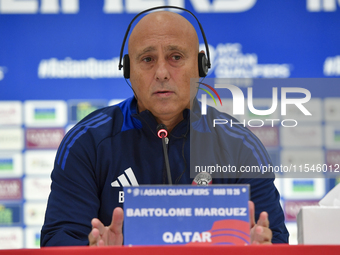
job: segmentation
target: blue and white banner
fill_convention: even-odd
[[[125,197],[124,206],[124,241],[125,245],[145,245],[194,244],[202,243],[210,245],[224,244],[235,245],[242,245],[250,243],[250,230],[248,200],[249,200],[249,185],[224,185],[202,186],[166,186],[144,186],[124,188]]]

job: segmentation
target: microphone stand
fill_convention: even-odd
[[[164,124],[160,124],[157,126],[157,130],[158,138],[159,136],[162,140],[163,149],[165,161],[166,168],[168,181],[170,185],[172,185],[172,181],[170,168],[168,156],[166,144],[166,142],[165,140],[168,134],[166,126]]]

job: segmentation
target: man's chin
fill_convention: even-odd
[[[162,106],[161,108],[156,108],[154,111],[150,110],[154,116],[155,116],[158,118],[165,118],[169,119],[178,116],[176,115],[181,115],[182,113],[186,108],[187,107],[178,107],[174,108],[166,107]]]

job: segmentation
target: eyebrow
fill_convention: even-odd
[[[154,46],[151,46],[144,48],[137,56],[136,58],[137,60],[144,54],[149,52],[156,51],[156,48]]]
[[[186,52],[182,47],[175,45],[170,45],[166,47],[167,52],[168,51],[177,50],[185,53]]]
[[[145,48],[137,55],[136,59],[138,60],[143,54],[150,52],[156,51],[156,47],[152,46],[150,46]],[[183,49],[183,48],[176,45],[170,45],[166,47],[166,51],[170,51],[177,50],[183,52],[185,55],[187,51]]]

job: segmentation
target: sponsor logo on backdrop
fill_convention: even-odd
[[[326,164],[333,167],[335,170],[336,166],[340,172],[339,164],[340,166],[340,150],[328,150],[326,153]]]
[[[0,226],[9,226],[18,225],[22,223],[22,221],[21,204],[14,204],[10,203],[12,204],[0,204]]]
[[[340,129],[336,129],[335,131],[334,129],[334,141],[339,142],[340,142]]]
[[[275,147],[279,146],[279,131],[278,127],[269,127],[263,126],[265,127],[257,128],[249,128],[261,141],[265,147]]]
[[[41,227],[26,227],[25,230],[25,243],[26,247],[24,248],[40,248],[40,237]]]
[[[290,64],[258,64],[258,55],[255,53],[242,53],[242,45],[239,43],[225,43],[227,44],[220,43],[215,48],[209,45],[210,54],[211,56],[212,68],[210,72],[214,72],[216,78],[286,78],[290,77]],[[205,45],[201,45],[202,47]]]
[[[44,218],[46,209],[46,203],[32,203],[28,202],[24,204],[24,223],[29,226],[35,226],[33,225],[42,226],[44,222]]]
[[[14,165],[13,158],[0,158],[0,171],[6,170],[13,171],[14,167]]]
[[[67,106],[65,101],[59,100],[55,100],[47,101],[41,100],[33,101],[29,100],[25,102],[25,125],[28,127],[57,127],[55,126],[61,127],[65,126],[67,122]]]
[[[119,59],[120,58],[116,57],[112,59],[104,60],[98,60],[94,58],[89,58],[85,60],[74,60],[69,57],[63,60],[55,59],[57,58],[45,59],[41,60],[38,67],[38,77],[41,79],[56,79],[89,78],[93,79],[104,78],[123,78],[123,72],[118,69]]]
[[[21,179],[3,179],[1,180],[0,181],[0,200],[17,200],[22,199],[22,183]]]
[[[25,172],[27,175],[36,174],[50,174],[52,169],[53,169],[54,164],[54,160],[56,153],[56,151],[38,150],[39,151],[31,150],[25,152]]]
[[[20,227],[8,227],[4,228],[0,228],[0,245],[1,249],[18,249],[23,248],[23,229]]]
[[[340,98],[335,98],[335,97],[333,98],[325,98],[324,100],[324,104],[325,120],[328,121],[340,121]]]
[[[3,125],[22,125],[22,105],[20,101],[3,101],[1,102],[0,103],[0,126]]]
[[[325,128],[325,132],[326,144],[325,144],[327,148],[340,148],[340,125],[338,124],[336,125],[326,125]]]
[[[286,178],[282,179],[283,183],[283,196],[286,200],[309,199],[316,199],[314,200],[321,199],[325,194],[325,178],[324,180],[322,173],[318,178],[308,179],[296,179]]]
[[[338,8],[340,8],[340,1],[338,0],[306,0],[306,7],[309,12],[333,12],[337,11]]]
[[[293,183],[293,191],[298,193],[303,192],[314,192],[314,181],[312,180],[294,180]]]
[[[311,206],[318,205],[318,200],[314,200],[296,201],[291,201],[287,200],[284,202],[284,206],[285,218],[287,221],[296,221],[296,218],[298,213],[303,206]]]
[[[280,137],[281,145],[284,147],[321,147],[323,143],[321,142],[323,141],[322,137],[322,128],[321,124],[316,124],[312,126],[298,126],[294,128],[281,128],[280,133]]]
[[[103,100],[93,100],[83,101],[75,100],[71,100],[68,102],[69,112],[69,122],[73,123],[77,123],[78,122],[92,112],[96,110],[107,106],[108,105],[107,101]]]
[[[34,243],[36,247],[40,248],[40,238],[41,236],[40,231],[37,233],[35,233],[35,240],[34,238],[35,242]]]
[[[56,118],[56,109],[54,108],[35,108],[34,111],[34,119],[37,120],[55,120]]]
[[[36,200],[34,199],[46,201],[50,192],[50,189],[51,181],[49,177],[39,177],[41,178],[35,177],[26,177],[24,180],[24,198],[28,200]]]
[[[29,149],[57,149],[64,136],[65,132],[63,128],[57,128],[39,129],[35,129],[29,128],[31,129],[26,129],[26,148]]]
[[[327,57],[324,63],[324,71],[323,71],[325,76],[340,76],[340,55],[332,57]]]
[[[9,129],[2,128],[4,129],[0,129],[0,150],[22,150],[23,148],[23,143],[24,139],[23,134],[23,129],[21,128],[13,128]]]
[[[23,171],[22,162],[22,154],[20,153],[15,153],[13,154],[0,154],[0,177],[12,177],[21,176]]]

